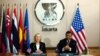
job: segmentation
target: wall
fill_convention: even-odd
[[[7,4],[9,3],[11,7],[12,10],[12,8],[14,3],[18,4],[17,5],[18,13],[18,17],[19,19],[19,14],[20,2],[22,5],[23,11],[25,11],[25,4],[28,3],[29,18],[29,22],[30,30],[29,28],[30,32],[30,38],[32,43],[33,39],[33,36],[37,33],[41,33],[42,37],[42,41],[45,42],[47,47],[55,47],[59,41],[61,39],[65,37],[65,33],[68,29],[69,30],[71,24],[76,8],[76,4],[79,3],[81,13],[82,19],[83,20],[86,32],[88,46],[91,47],[95,47],[100,46],[100,7],[99,9],[100,5],[100,1],[98,0],[62,0],[63,4],[64,2],[65,10],[65,14],[62,21],[56,25],[51,27],[57,27],[58,29],[58,31],[56,32],[42,32],[42,26],[45,26],[39,22],[36,18],[34,14],[34,9],[35,5],[38,0],[0,0],[0,4],[5,3],[3,4]]]

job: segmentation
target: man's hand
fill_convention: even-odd
[[[72,48],[68,46],[70,45],[66,45],[64,48],[64,50],[70,50]]]

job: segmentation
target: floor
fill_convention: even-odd
[[[88,55],[99,56],[100,56],[100,49],[89,49]],[[53,50],[47,50],[47,54],[48,52],[47,56],[56,56],[55,51]]]
[[[86,56],[91,56],[89,55],[96,56],[100,56],[100,48],[96,49],[98,48],[94,49],[89,49],[88,55],[83,55]],[[56,55],[55,50],[47,50],[47,56],[57,56],[57,53]],[[11,56],[13,55],[7,54],[0,54],[0,56]],[[18,56],[26,56],[22,54],[18,54],[20,55],[15,55]]]
[[[100,56],[100,49],[89,49],[89,54],[91,54],[95,56]]]

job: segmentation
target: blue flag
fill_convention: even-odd
[[[28,11],[26,7],[25,17],[24,24],[24,43],[26,46],[26,50],[30,48],[30,39],[29,32],[29,28],[28,15]],[[24,47],[25,47],[25,46],[24,45]]]

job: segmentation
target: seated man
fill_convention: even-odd
[[[31,43],[30,47],[31,49],[31,53],[36,53],[41,54],[42,53],[46,53],[46,50],[45,43],[41,42],[41,37],[39,33],[34,36],[34,41],[35,42]]]
[[[57,49],[59,53],[74,53],[72,54],[76,53],[76,41],[72,39],[72,33],[69,31],[67,31],[65,35],[67,37],[61,40],[60,41],[57,46]]]

